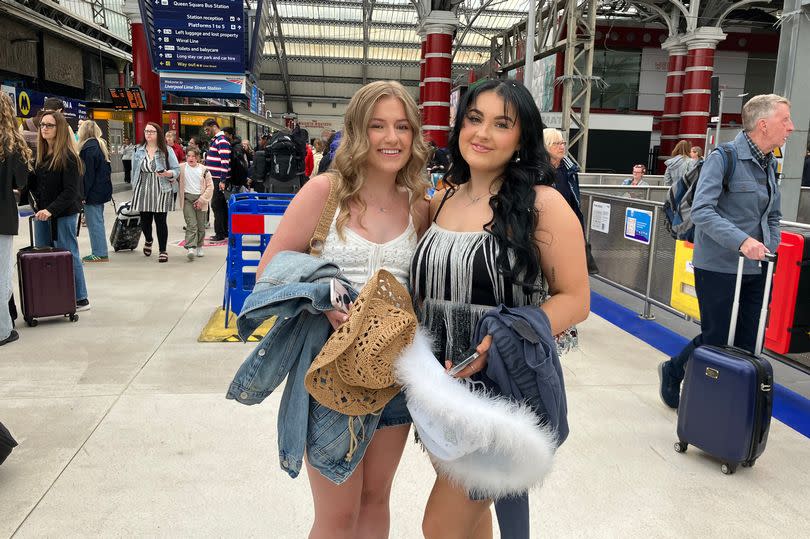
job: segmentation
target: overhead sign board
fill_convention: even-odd
[[[125,88],[117,87],[108,89],[115,109],[124,110],[146,111],[145,99],[141,88],[137,87]]]
[[[245,17],[243,0],[141,0],[150,3],[153,26],[152,40],[154,67],[159,72],[181,72],[223,74],[243,74],[245,70]]]

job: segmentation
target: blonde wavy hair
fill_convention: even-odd
[[[336,224],[339,236],[343,239],[343,231],[350,217],[350,202],[357,202],[362,209],[360,217],[366,212],[366,204],[360,199],[359,192],[366,180],[365,176],[369,150],[369,142],[367,130],[371,120],[375,104],[383,97],[393,97],[399,99],[403,104],[408,122],[413,132],[411,155],[405,166],[397,174],[395,185],[409,189],[411,213],[418,201],[424,199],[427,187],[426,165],[429,153],[428,148],[422,136],[420,116],[416,102],[401,84],[395,81],[378,81],[366,85],[354,94],[345,113],[342,137],[334,158],[330,172],[337,178],[337,195],[340,211]]]
[[[78,143],[80,152],[88,140],[93,139],[97,140],[104,156],[106,161],[109,162],[110,160],[108,147],[106,143],[102,138],[102,132],[97,123],[92,120],[86,120],[79,126],[78,133],[79,141]]]
[[[79,156],[68,124],[63,114],[59,112],[45,112],[40,119],[40,126],[48,115],[53,118],[56,126],[55,138],[52,147],[42,135],[42,131],[40,127],[37,137],[37,149],[36,156],[37,166],[46,163],[51,155],[48,166],[48,170],[55,170],[62,171],[68,168],[71,161],[77,165],[78,174],[83,174],[84,170],[83,163]]]
[[[10,97],[4,93],[0,93],[0,160],[4,160],[15,153],[19,154],[26,165],[30,168],[32,157],[32,153],[23,136],[18,129],[15,119],[15,107]]]

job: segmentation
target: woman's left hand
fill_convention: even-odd
[[[482,340],[480,344],[476,347],[479,357],[469,365],[454,376],[457,378],[467,378],[483,370],[486,366],[488,358],[488,351],[492,343],[492,335],[487,335]],[[453,366],[452,361],[446,359],[445,364],[446,370],[449,371]]]
[[[173,179],[173,174],[171,171],[165,170],[167,171],[160,172],[157,174],[163,177],[169,178]]]

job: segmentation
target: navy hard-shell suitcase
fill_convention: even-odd
[[[738,272],[727,347],[707,346],[696,347],[687,365],[678,414],[676,451],[685,452],[689,443],[722,461],[721,469],[724,474],[733,474],[741,463],[745,467],[752,467],[765,448],[771,420],[773,397],[773,372],[771,364],[761,356],[775,256],[769,254],[765,290],[754,353],[733,347],[738,313],[743,263],[744,259],[741,254]]]

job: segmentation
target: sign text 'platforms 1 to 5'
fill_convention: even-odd
[[[245,69],[244,48],[245,26],[243,0],[153,0],[155,39],[154,45],[158,71],[162,71],[231,74],[243,74]]]

